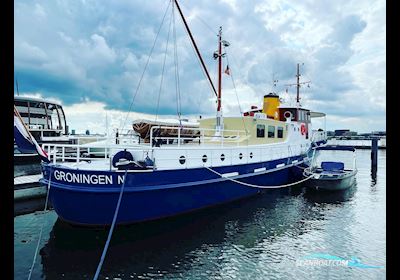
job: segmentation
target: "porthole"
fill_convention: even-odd
[[[225,155],[223,154],[222,153],[220,157],[221,161],[224,161],[225,159]]]
[[[251,151],[249,155],[251,159],[252,157],[253,159],[253,153]]]
[[[203,155],[202,158],[202,160],[204,163],[207,162],[207,155]]]
[[[184,164],[186,160],[185,157],[186,156],[180,156],[179,160],[180,164]]]
[[[241,152],[239,155],[239,159],[242,159],[243,158],[243,154]]]

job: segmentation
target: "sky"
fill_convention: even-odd
[[[183,118],[214,117],[216,110],[216,99],[198,61],[181,19],[169,0],[136,1],[120,0],[99,1],[93,0],[14,0],[14,76],[18,83],[19,95],[36,96],[58,101],[62,103],[70,129],[83,133],[87,128],[93,133],[104,133],[106,128],[127,127],[136,118],[176,118],[179,113]],[[224,116],[238,116],[252,105],[261,106],[264,95],[272,91],[278,93],[286,105],[295,105],[296,87],[287,85],[296,83],[296,64],[300,64],[301,82],[312,81],[299,89],[302,107],[327,114],[326,130],[347,129],[361,133],[386,130],[386,2],[382,0],[305,0],[301,1],[263,0],[202,0],[196,1],[180,0],[180,5],[215,85],[217,74],[217,63],[212,54],[217,50],[217,32],[222,25],[223,39],[229,42],[223,62],[224,70],[229,63],[230,75],[223,75],[222,86]],[[315,119],[315,127],[323,127],[322,120]],[[274,87],[273,79],[278,81]]]

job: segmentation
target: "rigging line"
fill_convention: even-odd
[[[32,279],[31,278],[32,274],[36,260],[39,248],[40,243],[42,236],[44,224],[44,222],[43,220],[40,231],[38,239],[38,242],[36,247],[34,256],[32,264],[30,270],[28,278],[28,280]],[[45,204],[43,212],[43,214],[46,213],[48,204],[48,201],[51,183],[51,166],[49,166],[49,180],[47,188],[47,192],[46,197]]]
[[[217,92],[206,67],[201,55],[196,44],[189,28],[185,19],[178,3],[177,0],[173,0],[175,3],[182,20],[184,24],[186,30],[196,52],[197,56],[201,63],[203,70],[205,73],[207,77],[213,92],[214,92],[215,96],[218,96]]]
[[[239,108],[241,116],[241,117],[244,127],[246,133],[246,137],[248,134],[248,130],[245,123],[243,111],[242,111],[238,96],[236,87],[233,76],[232,72],[230,72],[229,75],[231,78],[235,93]],[[228,54],[225,47],[224,46],[224,50],[227,61],[227,65],[229,65],[229,61]]]
[[[214,31],[212,27],[209,27],[211,26],[207,24],[206,21],[204,21],[201,17],[196,14],[194,18],[197,19],[205,25],[214,35],[218,36],[218,33]],[[181,2],[182,7],[183,7],[188,10],[190,10],[182,3]]]
[[[170,3],[169,1],[163,17],[157,33],[153,44],[148,57],[143,71],[141,76],[139,80],[139,82],[132,100],[130,104],[128,112],[121,128],[122,129],[123,129],[127,120],[133,104],[136,97],[139,91],[140,86],[144,76],[144,74],[146,70],[150,60],[150,58],[152,54],[154,49],[159,35],[165,19]]]
[[[200,67],[205,78],[208,79],[209,82],[207,83],[212,93],[213,91],[215,95],[216,96],[217,96],[216,89],[215,91],[214,83],[209,75],[209,73],[205,70],[205,66],[204,62],[200,56],[200,54],[198,50],[193,41],[192,40],[192,44],[190,44],[192,48],[197,59],[197,61]],[[185,29],[185,30],[191,40],[191,35],[187,29]],[[217,33],[213,32],[215,35],[219,35]],[[184,20],[183,23],[185,24]]]
[[[190,44],[194,53],[197,58],[197,61],[200,67],[201,70],[202,68],[202,72],[205,78],[207,79],[207,75],[201,64],[201,62],[199,58],[197,56],[196,51],[193,45],[191,44]],[[209,82],[207,83],[212,93],[214,90],[210,83]]]
[[[177,115],[181,126],[181,118],[180,113],[181,115],[181,106],[180,93],[179,68],[177,50],[176,32],[175,15],[174,9],[172,10],[173,24],[173,28],[174,48],[174,56],[175,76],[175,87],[176,91],[177,107]],[[174,8],[174,4],[173,2],[173,6]]]
[[[169,43],[170,34],[172,22],[172,16],[171,16],[168,30],[167,39],[165,50],[164,58],[163,62],[161,78],[158,97],[157,103],[156,116],[155,120],[157,121],[158,117],[159,106],[161,93],[165,70],[165,66],[168,49]],[[173,7],[172,8],[173,10]]]
[[[18,79],[16,76],[16,84],[17,94],[19,97],[19,90],[18,83]]]

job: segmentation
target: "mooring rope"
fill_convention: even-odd
[[[43,220],[40,231],[37,245],[36,247],[34,256],[32,264],[30,270],[28,278],[28,280],[30,280],[32,275],[33,270],[36,260],[38,252],[41,239],[44,225],[45,221],[44,217]],[[43,214],[46,213],[48,202],[49,195],[51,183],[51,166],[49,166],[49,180],[47,188],[47,192],[46,196],[45,205],[43,212]]]
[[[224,178],[233,182],[250,187],[256,188],[269,189],[275,189],[287,187],[301,183],[310,179],[314,176],[313,175],[301,180],[296,182],[283,185],[264,186],[260,185],[251,184],[243,182],[227,177],[223,177],[223,175],[212,169],[208,167],[204,166],[205,168],[214,173],[218,175],[222,178]]]
[[[106,243],[99,263],[94,277],[93,280],[97,280],[103,264],[106,255],[110,242],[113,232],[116,222],[119,211],[121,201],[126,180],[127,171],[128,169],[125,170],[125,171],[123,183],[121,187],[121,188],[116,208],[114,214],[113,220],[111,226]]]

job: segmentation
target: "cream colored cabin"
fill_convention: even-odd
[[[226,117],[223,119],[224,125],[223,137],[224,145],[228,144],[237,145],[255,145],[275,143],[279,143],[285,141],[287,137],[288,131],[287,123],[273,119],[250,117]],[[214,118],[200,120],[200,129],[207,129],[204,133],[205,139],[205,143],[221,143],[221,138],[213,137],[215,133],[216,119]],[[264,114],[260,114],[261,117],[264,115]]]

